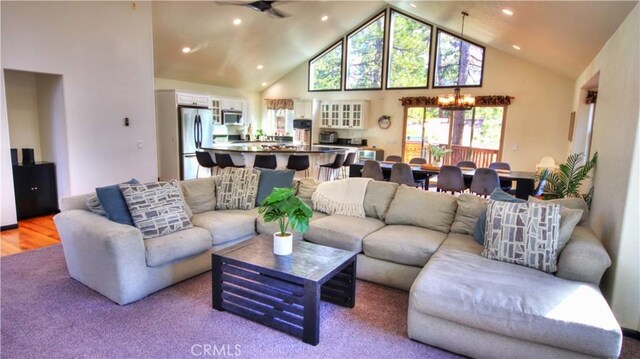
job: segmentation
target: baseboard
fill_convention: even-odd
[[[18,228],[18,224],[16,223],[14,224],[3,226],[0,227],[0,231],[10,230],[12,229],[16,229]]]
[[[632,329],[625,328],[621,328],[622,330],[623,336],[632,338],[638,340],[640,340],[640,331]]]

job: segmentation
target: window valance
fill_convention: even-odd
[[[438,96],[429,97],[421,96],[419,97],[404,97],[400,99],[403,106],[408,107],[438,107]],[[475,106],[506,106],[510,105],[514,97],[510,96],[475,96]]]
[[[267,109],[280,110],[284,109],[285,110],[293,110],[294,108],[294,104],[293,99],[265,99],[267,107]]]
[[[585,104],[595,104],[597,100],[597,96],[598,92],[596,91],[588,91],[585,101]]]

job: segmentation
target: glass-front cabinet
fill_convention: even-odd
[[[352,106],[351,103],[343,103],[342,106],[342,111],[341,126],[339,127],[346,128],[350,128],[351,126],[351,119],[352,109],[351,111]]]
[[[212,104],[211,108],[213,113],[212,117],[214,126],[215,125],[220,125],[222,124],[221,111],[221,104],[220,99],[214,98],[212,98]]]
[[[330,106],[331,106],[330,119],[330,127],[339,128],[341,125],[341,108],[340,103],[331,103]]]
[[[330,127],[330,104],[326,103],[322,103],[321,106],[321,120],[320,127],[322,127],[326,128]]]
[[[320,127],[323,128],[348,129],[366,129],[366,119],[368,107],[368,101],[337,101],[335,102],[322,102],[320,107],[321,109],[321,120]]]

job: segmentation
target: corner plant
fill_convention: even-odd
[[[274,188],[270,194],[260,203],[258,213],[264,216],[265,222],[269,222],[278,221],[279,231],[278,236],[286,236],[289,227],[299,232],[304,233],[308,230],[309,225],[309,221],[313,214],[312,209],[298,197],[294,195],[294,188]]]
[[[597,165],[598,154],[596,151],[591,160],[587,160],[584,165],[580,165],[584,157],[584,153],[579,153],[568,156],[566,163],[560,164],[558,170],[550,173],[547,178],[547,182],[544,189],[543,196],[544,199],[566,198],[571,197],[584,199],[590,208],[594,190],[593,185],[587,193],[580,194],[579,191],[584,180],[590,178],[589,174]]]
[[[451,149],[447,149],[443,147],[435,145],[429,144],[428,145],[429,151],[435,161],[439,161],[447,154],[453,152]]]

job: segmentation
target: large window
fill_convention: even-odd
[[[364,89],[382,89],[384,41],[385,16],[386,12],[382,12],[363,26],[347,36],[347,55],[346,78],[345,89],[349,90]]]
[[[434,87],[465,87],[482,86],[482,82],[484,55],[485,48],[481,46],[462,39],[438,28],[437,33],[437,40],[435,63]]]
[[[309,91],[330,91],[341,90],[342,78],[343,41],[341,40],[313,59],[309,63]]]
[[[426,88],[428,84],[430,49],[432,27],[425,23],[391,9],[390,24],[390,40],[388,56],[388,73],[386,86],[388,89],[395,88]]]

